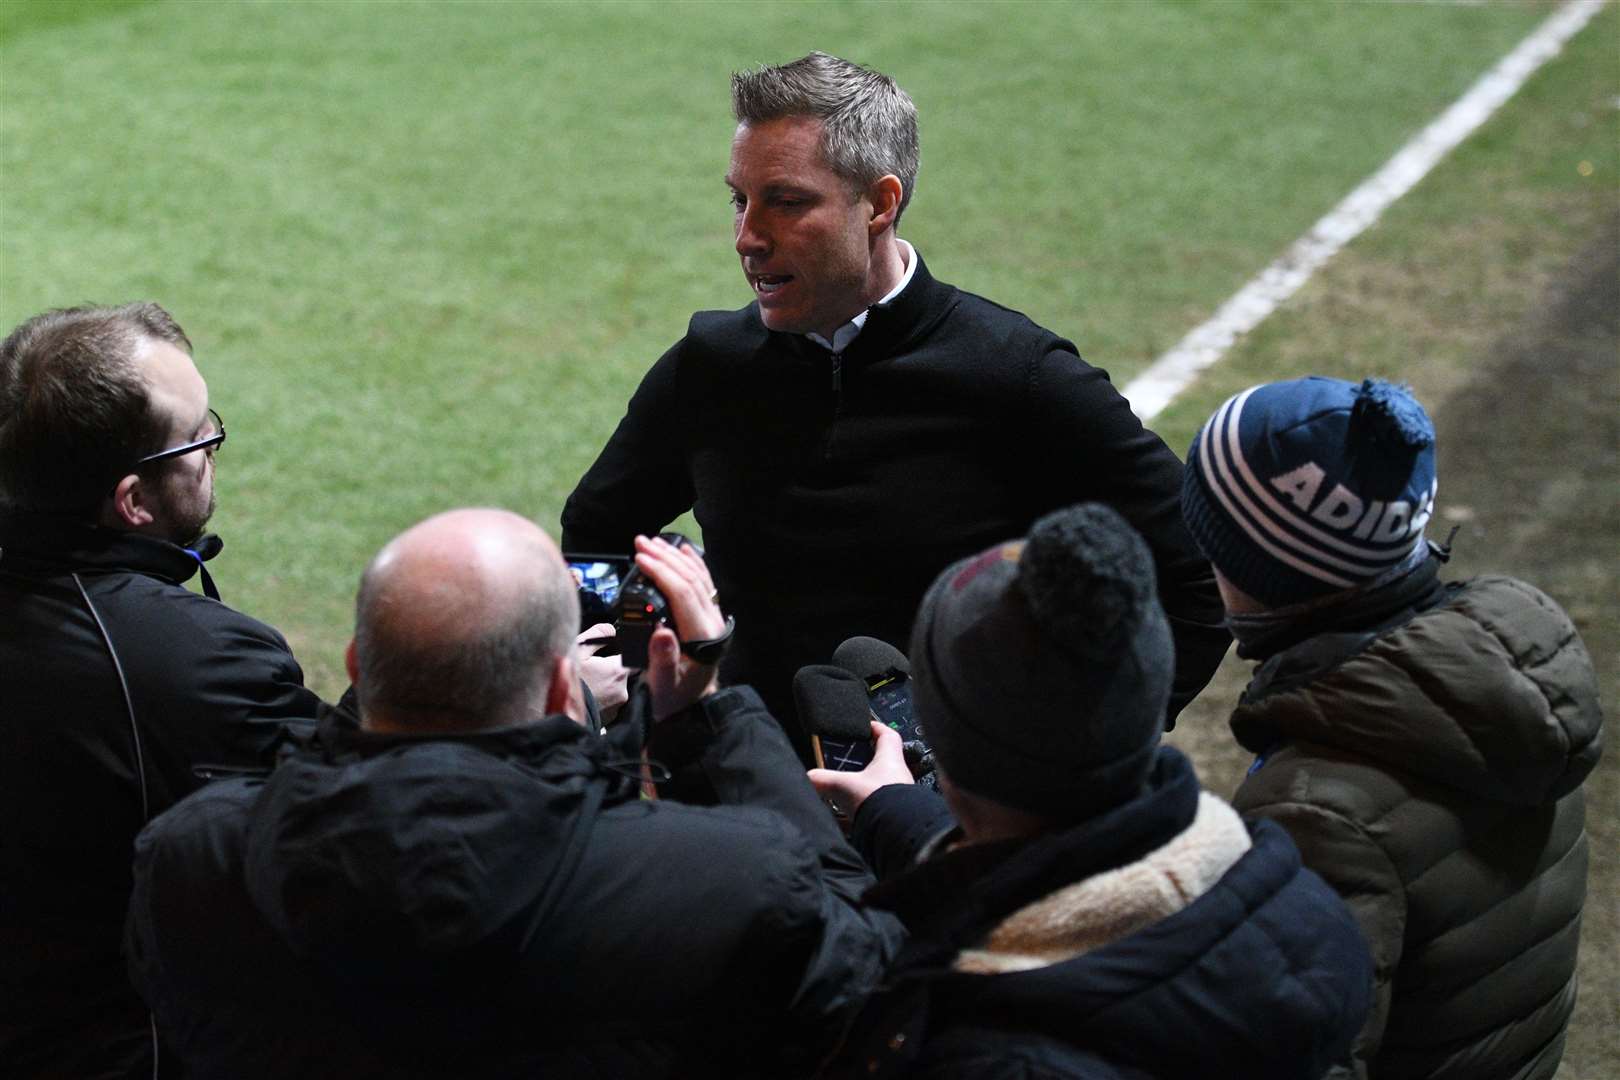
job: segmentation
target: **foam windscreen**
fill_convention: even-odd
[[[793,690],[800,719],[811,734],[848,743],[871,739],[869,700],[865,682],[850,671],[836,665],[809,665],[799,669],[793,680]]]

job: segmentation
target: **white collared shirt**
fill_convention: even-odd
[[[870,307],[863,310],[836,330],[831,342],[816,332],[810,332],[805,335],[809,340],[836,354],[842,354],[862,330],[870,312]],[[887,304],[896,298],[907,286],[912,279],[917,265],[915,249],[904,239],[896,238],[905,261],[905,270],[898,284],[873,306]]]

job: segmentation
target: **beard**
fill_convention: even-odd
[[[205,526],[212,517],[216,504],[214,489],[211,481],[205,499],[198,491],[178,492],[169,487],[164,488],[158,515],[163,538],[182,547],[190,547],[203,535]]]

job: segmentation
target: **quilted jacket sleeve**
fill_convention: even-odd
[[[1263,817],[1283,826],[1299,848],[1303,864],[1317,873],[1346,902],[1368,943],[1373,961],[1373,996],[1366,1023],[1353,1045],[1354,1076],[1364,1078],[1379,1049],[1388,1017],[1393,980],[1401,959],[1407,913],[1406,896],[1400,877],[1384,851],[1358,822],[1317,805],[1271,798],[1246,784],[1232,802],[1243,815]],[[1345,1076],[1351,1073],[1340,1071],[1329,1076]]]

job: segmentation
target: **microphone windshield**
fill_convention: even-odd
[[[860,678],[843,668],[831,665],[809,665],[799,669],[793,680],[793,690],[800,719],[811,734],[844,742],[857,742],[871,739],[870,721],[871,717],[866,685]]]
[[[836,648],[832,658],[835,665],[859,676],[869,684],[880,678],[894,674],[909,675],[910,667],[907,657],[893,645],[872,637],[858,636],[847,639]]]

